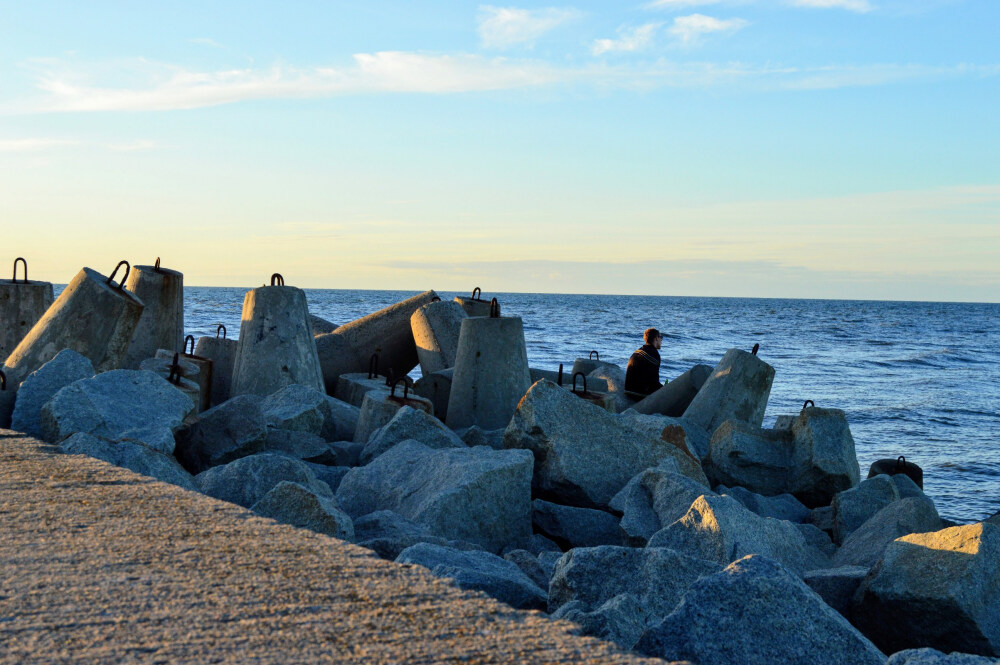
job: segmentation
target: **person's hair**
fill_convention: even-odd
[[[656,338],[661,336],[658,330],[654,328],[649,328],[644,331],[644,341],[647,343],[651,343]]]

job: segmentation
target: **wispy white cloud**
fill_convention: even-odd
[[[594,55],[598,55],[609,52],[631,52],[643,49],[650,45],[656,31],[663,25],[659,21],[632,28],[626,28],[618,29],[618,39],[596,39],[591,49]]]
[[[525,9],[512,7],[499,7],[484,5],[479,8],[480,13],[478,31],[484,47],[502,49],[518,45],[531,45],[541,36],[562,24],[581,16],[576,9],[558,8]]]
[[[703,35],[713,33],[733,33],[743,28],[749,23],[741,18],[719,19],[701,14],[693,14],[675,18],[668,32],[676,36],[685,44],[691,44],[697,42]]]
[[[440,55],[406,52],[382,52],[354,55],[352,64],[342,67],[245,69],[208,72],[193,71],[145,62],[145,77],[136,77],[139,67],[130,73],[130,85],[94,83],[83,71],[68,72],[60,68],[41,74],[36,86],[43,94],[35,99],[19,99],[0,106],[0,115],[48,112],[150,111],[200,108],[252,100],[322,98],[353,94],[406,93],[444,94],[564,86],[588,86],[604,89],[651,89],[669,87],[739,87],[759,90],[826,89],[972,76],[983,77],[1000,75],[1000,65],[972,65],[940,66],[881,64],[857,66],[798,67],[758,66],[744,63],[678,62],[667,60],[612,66],[601,62],[576,67],[554,65],[543,60],[495,58],[464,54]],[[688,26],[692,40],[700,28]]]
[[[685,8],[720,4],[733,5],[748,5],[752,4],[781,5],[804,8],[829,9],[842,9],[862,13],[871,11],[876,8],[867,0],[654,0],[642,6],[647,9],[662,10],[680,10]]]
[[[874,7],[866,0],[790,0],[791,5],[799,7],[827,9],[834,8],[863,13],[871,11]]]
[[[697,6],[701,6],[719,4],[723,0],[655,0],[644,5],[645,8],[652,9],[667,9],[669,10]]]

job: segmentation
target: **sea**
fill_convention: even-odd
[[[760,347],[758,355],[776,370],[764,424],[769,427],[778,415],[798,413],[806,399],[818,406],[845,410],[854,440],[863,479],[874,460],[903,456],[924,470],[924,488],[944,517],[962,523],[979,520],[1000,510],[1000,304],[781,299],[486,293],[485,298],[497,297],[505,316],[522,317],[530,365],[550,370],[596,351],[600,359],[624,366],[631,353],[642,344],[642,330],[653,326],[663,332],[661,379],[664,383],[696,364],[715,365],[728,349]],[[224,325],[230,338],[238,337],[245,288],[185,287],[187,334],[215,336],[218,324]],[[306,289],[310,312],[339,325],[345,323],[418,293],[409,291]],[[442,298],[466,295],[439,291]]]

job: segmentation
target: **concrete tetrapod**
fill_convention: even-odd
[[[426,374],[415,382],[413,389],[414,393],[431,401],[433,405],[435,416],[443,422],[447,421],[448,404],[450,397],[452,383],[454,375],[454,368],[449,368],[435,372]]]
[[[233,369],[236,354],[237,342],[226,338],[226,328],[220,324],[217,330],[216,337],[205,336],[198,338],[194,352],[195,356],[210,359],[212,363],[211,388],[210,398],[211,406],[220,404],[230,398]]]
[[[632,406],[640,414],[657,414],[675,417],[680,417],[691,403],[701,388],[712,374],[713,368],[707,365],[698,364],[669,382],[661,388]]]
[[[241,328],[233,371],[231,395],[252,394],[267,396],[293,383],[324,390],[323,375],[309,321],[305,294],[301,289],[284,285],[283,279],[277,274],[272,277],[272,285],[260,287],[247,292],[244,300]]]
[[[454,429],[476,425],[484,429],[506,428],[519,402],[531,385],[522,319],[518,317],[469,317],[462,322],[455,368],[448,406],[447,425]]]
[[[38,369],[65,348],[71,348],[90,360],[98,373],[120,367],[144,307],[140,299],[122,287],[128,275],[128,263],[123,261],[108,278],[89,268],[81,269],[43,316],[22,340],[6,360],[7,378],[15,387],[29,374]],[[114,284],[113,279],[121,265],[127,268],[120,284]]]
[[[184,350],[180,355],[180,359],[197,368],[197,373],[184,376],[197,383],[199,390],[198,412],[209,409],[212,399],[211,394],[213,371],[214,367],[211,359],[200,356],[195,353],[195,344],[194,337],[189,335],[184,341]],[[163,359],[168,358],[172,360],[174,354],[162,348],[156,351],[156,358]]]
[[[490,316],[491,306],[491,300],[486,300],[482,299],[481,289],[477,287],[473,290],[471,298],[459,297],[455,297],[453,301],[459,304],[469,317],[485,317]]]
[[[468,316],[458,303],[447,301],[435,301],[423,306],[413,313],[410,320],[411,328],[423,377],[454,366],[462,320]]]
[[[14,262],[14,272],[11,280],[0,280],[0,364],[8,356],[46,311],[53,301],[53,288],[50,282],[28,281],[26,260],[19,258]],[[17,279],[17,262],[22,262],[24,266],[24,274],[21,280]]]
[[[683,414],[684,419],[701,428],[711,435],[718,426],[731,419],[751,424],[757,427],[761,426],[775,372],[773,368],[755,355],[738,349],[730,349],[719,362]]]
[[[145,305],[122,364],[125,369],[138,369],[141,362],[151,357],[160,349],[166,349],[172,352],[180,350],[184,339],[184,312],[183,273],[160,267],[158,258],[155,265],[133,265],[125,288],[137,296]]]
[[[432,289],[351,322],[342,325],[329,334],[315,336],[316,343],[328,395],[336,392],[338,376],[348,373],[367,372],[370,356],[379,353],[380,373],[400,377],[407,375],[418,363],[417,351],[410,325],[410,318],[415,311],[438,296]]]

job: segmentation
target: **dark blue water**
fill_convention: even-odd
[[[850,423],[863,476],[873,460],[904,455],[924,468],[925,488],[944,516],[966,523],[1000,510],[1000,304],[982,304],[527,294],[486,294],[499,297],[506,315],[522,316],[531,366],[552,368],[597,349],[601,359],[624,365],[632,351],[640,345],[642,329],[655,326],[664,333],[662,379],[668,380],[700,362],[714,366],[728,348],[761,345],[759,355],[776,369],[765,425],[779,415],[797,413],[806,398],[820,406],[844,409]],[[214,336],[216,323],[225,323],[232,338],[238,335],[244,289],[188,287],[186,314],[188,333]],[[306,290],[311,312],[340,325],[416,293],[397,291]],[[457,294],[440,292],[447,299]]]

